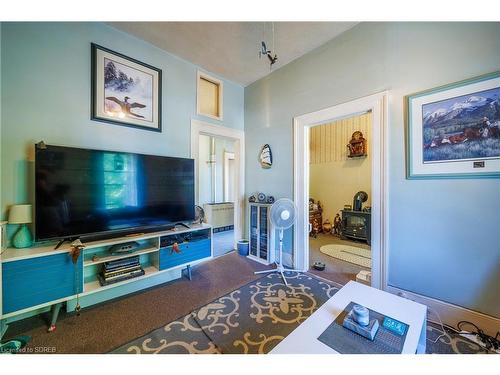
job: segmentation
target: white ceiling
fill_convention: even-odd
[[[275,48],[273,49],[272,22],[110,22],[111,26],[133,35],[169,52],[193,63],[208,71],[245,86],[269,74],[270,70],[267,57],[259,59],[260,41],[265,40],[268,48],[277,53],[279,59],[273,66],[273,71],[318,47],[354,26],[357,22],[274,22],[275,36]]]

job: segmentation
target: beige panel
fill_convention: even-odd
[[[361,131],[368,144],[368,151],[371,135],[371,113],[361,115],[347,119],[343,119],[330,123],[313,127],[310,131],[310,164],[327,163],[334,161],[342,161],[347,160],[347,145],[352,135],[356,131]]]
[[[326,127],[325,142],[326,140],[325,148],[326,146],[325,155],[326,157],[325,162],[331,162],[332,158],[331,157],[331,131],[332,127],[327,125]]]
[[[311,151],[312,149],[311,156],[311,163],[316,163],[316,154],[317,156],[316,147],[316,134],[319,128],[315,127],[311,129]]]
[[[215,117],[219,117],[219,91],[220,87],[218,84],[208,80],[200,76],[199,89],[199,108],[201,113],[206,115],[210,115]]]
[[[323,163],[325,162],[326,158],[325,159],[326,145],[325,133],[326,131],[326,125],[321,125],[320,129],[320,162]]]

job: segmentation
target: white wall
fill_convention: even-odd
[[[389,189],[389,281],[390,285],[498,317],[500,317],[500,213],[500,179],[407,180],[405,174],[405,151],[403,97],[408,94],[488,73],[500,69],[500,23],[362,23],[324,45],[245,88],[245,134],[247,155],[246,176],[246,192],[265,191],[279,197],[293,197],[293,146],[292,125],[293,117],[314,111],[385,90],[389,91],[388,179]],[[254,157],[264,143],[269,143],[273,150],[273,168],[266,170],[261,169]],[[290,252],[293,233],[287,231],[285,247]]]

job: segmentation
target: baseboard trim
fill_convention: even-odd
[[[434,321],[438,320],[432,312],[436,311],[444,323],[455,328],[458,322],[464,320],[470,321],[478,326],[486,333],[494,337],[499,330],[500,332],[500,319],[492,316],[475,311],[466,308],[425,296],[391,286],[386,286],[386,291],[396,295],[403,295],[407,298],[426,305],[430,310],[430,319]]]

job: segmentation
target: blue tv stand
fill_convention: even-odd
[[[182,270],[186,268],[190,274],[190,266],[212,258],[212,228],[208,224],[193,225],[189,228],[176,228],[172,230],[116,238],[86,243],[76,263],[71,260],[71,244],[65,244],[56,250],[53,243],[26,249],[7,248],[0,257],[0,339],[6,331],[9,323],[52,309],[52,321],[48,331],[54,330],[60,308],[65,303],[67,311],[74,311],[78,307],[82,308],[176,279],[182,277]],[[145,275],[101,287],[97,276],[105,262],[138,255]],[[129,242],[135,240],[141,245],[134,253],[113,255],[107,250],[113,245]],[[172,243],[190,233],[193,240],[179,243],[174,252]]]

